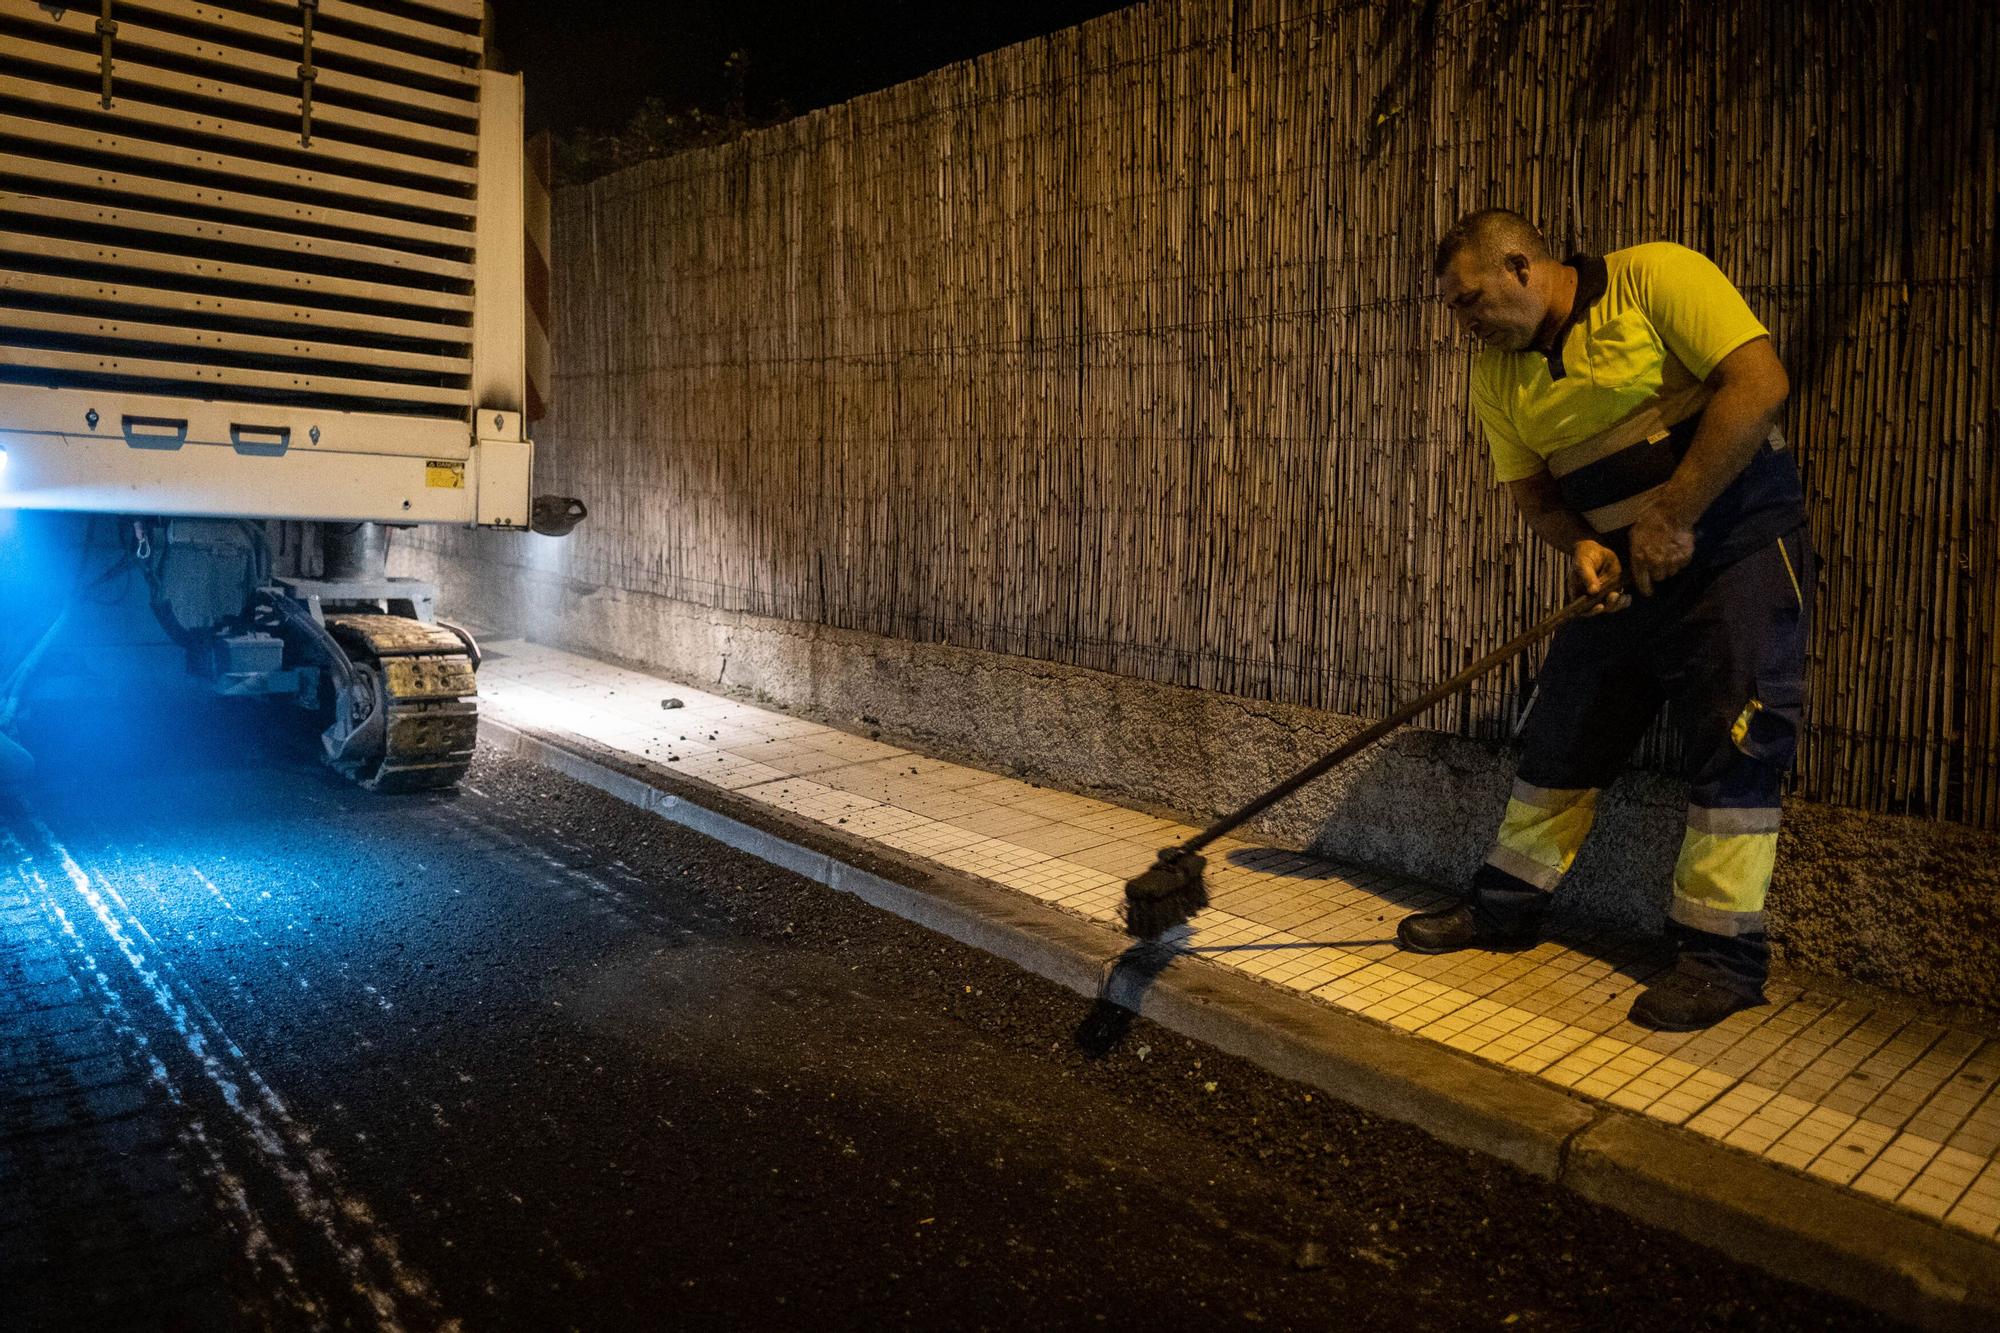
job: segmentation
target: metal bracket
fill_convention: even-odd
[[[113,48],[118,26],[113,17],[114,0],[102,0],[100,16],[96,24],[96,31],[100,37],[101,106],[109,110],[113,104]]]
[[[313,620],[324,622],[324,603],[380,603],[392,610],[398,606],[407,608],[407,618],[427,625],[435,622],[436,585],[418,579],[399,577],[330,580],[278,577],[273,583],[280,592],[302,606]]]
[[[302,146],[311,147],[312,136],[313,95],[317,74],[313,61],[314,22],[319,0],[299,0],[301,16],[302,44],[302,55],[298,73],[301,85],[301,100],[302,122],[301,138]]]

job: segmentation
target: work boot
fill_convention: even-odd
[[[1671,971],[1644,990],[1631,1007],[1630,1018],[1635,1024],[1662,1032],[1687,1032],[1707,1029],[1736,1011],[1766,1003],[1761,990],[1753,993],[1718,981],[1713,972],[1682,958]]]
[[[1439,911],[1413,914],[1402,919],[1397,928],[1397,940],[1404,949],[1425,954],[1441,954],[1470,949],[1510,952],[1532,948],[1540,940],[1541,920],[1539,913],[1504,922],[1481,910],[1475,902],[1467,901]]]

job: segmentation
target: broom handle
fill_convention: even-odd
[[[1181,851],[1194,852],[1234,829],[1376,742],[1380,738],[1515,658],[1565,624],[1586,613],[1622,590],[1622,579],[1597,592],[1582,595],[1487,656],[1352,737],[1330,753],[1180,845]]]

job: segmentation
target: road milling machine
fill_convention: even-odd
[[[410,525],[456,525],[562,534],[584,513],[575,500],[531,497],[534,362],[545,354],[546,278],[526,237],[546,188],[525,163],[520,79],[490,67],[483,0],[0,0],[0,779],[30,764],[12,734],[25,717],[92,705],[115,662],[130,681],[171,674],[183,689],[292,700],[318,714],[326,760],[361,784],[390,792],[451,786],[464,772],[475,740],[478,648],[470,633],[436,618],[434,587],[387,573],[391,532]]]

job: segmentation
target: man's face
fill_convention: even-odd
[[[1495,255],[1470,245],[1452,257],[1438,281],[1439,294],[1461,327],[1491,349],[1518,352],[1531,346],[1544,317],[1543,303],[1529,279],[1531,269],[1525,255]]]

